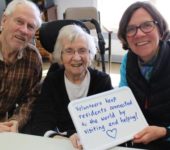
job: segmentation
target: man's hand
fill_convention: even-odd
[[[18,132],[18,121],[14,120],[12,120],[5,122],[1,122],[0,125],[0,132]]]
[[[149,126],[145,128],[140,132],[135,135],[133,141],[135,143],[140,143],[147,144],[153,141],[163,137],[166,135],[166,129],[163,127],[153,126]]]

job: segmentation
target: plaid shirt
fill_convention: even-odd
[[[18,54],[17,60],[14,64],[10,64],[10,65],[4,63],[1,53],[0,60],[0,120],[4,119],[4,117],[10,119],[8,120],[15,119],[19,122],[19,129],[26,123],[29,117],[29,115],[31,111],[34,100],[35,100],[39,93],[40,88],[39,84],[42,76],[42,60],[40,55],[38,51],[34,46],[29,44],[25,49]]]

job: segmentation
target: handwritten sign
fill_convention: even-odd
[[[129,140],[133,138],[134,135],[148,125],[135,99],[131,91],[128,87],[123,87],[116,89],[112,90],[102,93],[84,98],[70,102],[68,108],[73,121],[76,128],[82,144],[85,150],[103,150],[117,145]]]

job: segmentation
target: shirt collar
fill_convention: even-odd
[[[153,66],[153,65],[156,61],[158,55],[158,51],[156,54],[157,55],[155,55],[147,62],[143,62],[138,56],[138,63],[142,66]]]
[[[23,49],[19,51],[17,57],[18,60],[23,58]],[[2,54],[2,50],[0,50],[0,60],[3,61],[4,60]]]
[[[22,58],[23,56],[23,51],[25,50],[21,49],[23,50],[20,50],[17,56],[17,58],[18,60]]]

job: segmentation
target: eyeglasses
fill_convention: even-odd
[[[146,34],[151,32],[152,30],[153,32],[153,28],[154,29],[156,24],[158,24],[158,22],[156,21],[148,21],[144,22],[138,26],[132,25],[128,26],[126,30],[126,36],[128,37],[132,37],[136,35],[138,29],[140,29],[143,33],[147,33]]]
[[[90,51],[85,48],[80,48],[76,50],[77,49],[67,48],[69,49],[65,49],[64,48],[63,53],[69,56],[71,56],[75,55],[76,52],[80,55],[82,56],[88,53]]]

